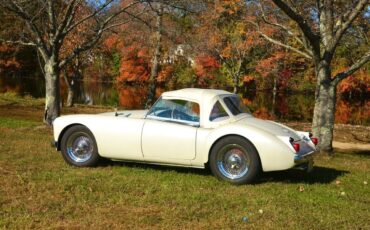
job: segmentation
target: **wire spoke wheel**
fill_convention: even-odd
[[[218,140],[212,148],[210,154],[209,165],[212,172],[215,176],[222,180],[225,180],[231,183],[236,184],[242,184],[251,183],[256,177],[260,170],[260,162],[259,158],[258,153],[252,143],[246,139],[242,137],[238,136],[227,136],[219,140]]]
[[[61,149],[62,155],[66,162],[69,164],[80,167],[87,166],[92,166],[96,165],[100,158],[97,148],[95,139],[93,135],[90,130],[86,127],[81,125],[76,125],[68,129],[63,135],[61,142]]]
[[[86,133],[82,132],[77,132],[73,134],[67,139],[67,152],[69,156],[72,160],[76,162],[81,163],[88,161],[92,156],[93,155],[94,147],[90,138]]]
[[[250,159],[249,159],[245,149],[241,146],[236,144],[225,145],[218,153],[217,156],[217,166],[220,172],[226,177],[232,179],[238,179],[244,176],[248,173],[248,171],[250,164]]]

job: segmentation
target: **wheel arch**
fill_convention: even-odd
[[[57,144],[57,146],[56,147],[59,152],[61,149],[61,142],[62,138],[67,130],[75,126],[76,126],[80,125],[85,127],[91,131],[86,125],[79,123],[74,123],[70,124],[63,128],[58,137]]]
[[[207,160],[207,162],[205,164],[207,168],[209,165],[209,163],[210,155],[213,149],[216,144],[216,143],[225,138],[235,136],[235,137],[239,137],[243,139],[249,143],[250,143],[252,147],[253,147],[257,154],[260,165],[260,170],[262,170],[262,164],[260,155],[257,149],[253,143],[253,142],[249,140],[249,139],[244,136],[237,134],[228,134],[221,136],[216,139],[212,144],[208,151]]]

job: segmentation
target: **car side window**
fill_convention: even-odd
[[[227,107],[233,115],[237,115],[243,113],[250,113],[249,109],[245,106],[239,96],[233,95],[235,96],[229,96],[224,98],[223,100]]]
[[[229,117],[229,115],[227,113],[224,108],[218,100],[214,105],[211,111],[209,119],[211,121],[216,121],[217,118],[222,118]]]
[[[174,99],[174,100],[160,98],[157,102],[150,110],[147,115],[148,118],[171,121],[179,122],[188,124],[193,125],[199,125],[200,115],[200,108],[198,103],[190,101]]]

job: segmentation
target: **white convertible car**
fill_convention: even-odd
[[[115,160],[141,162],[156,164],[202,168],[209,166],[214,175],[221,179],[237,184],[248,183],[255,179],[259,171],[269,171],[284,170],[296,167],[311,169],[313,164],[312,156],[316,151],[317,138],[313,138],[309,133],[296,131],[275,122],[255,118],[250,114],[237,95],[222,90],[202,89],[195,89],[191,88],[167,92],[163,93],[150,110],[135,110],[105,113],[94,115],[70,115],[57,118],[53,124],[55,145],[67,163],[76,166],[95,166],[101,157]]]

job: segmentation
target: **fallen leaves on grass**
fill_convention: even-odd
[[[298,191],[301,192],[305,191],[305,189],[303,185],[301,185],[300,187],[299,185]]]

